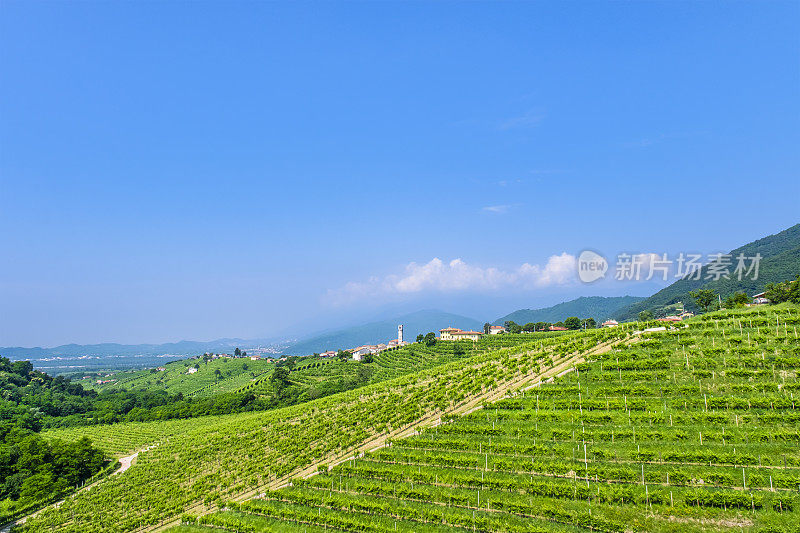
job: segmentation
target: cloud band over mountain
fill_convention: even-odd
[[[402,273],[388,275],[384,277],[372,277],[365,281],[357,282],[349,282],[340,288],[328,290],[324,297],[326,303],[336,306],[354,303],[379,296],[404,295],[427,292],[451,292],[470,291],[475,292],[516,288],[528,290],[538,288],[566,285],[576,282],[576,257],[565,252],[549,257],[544,265],[525,263],[512,270],[504,270],[493,267],[483,267],[469,264],[460,258],[445,262],[438,258],[434,258],[426,264],[409,263]]]

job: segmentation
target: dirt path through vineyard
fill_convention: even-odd
[[[67,498],[73,497],[84,491],[93,487],[113,476],[121,474],[130,468],[134,463],[140,452],[145,452],[157,446],[155,445],[137,451],[131,455],[119,458],[120,468],[111,473],[96,480],[78,489],[74,492],[68,495]],[[31,514],[20,518],[5,525],[0,529],[0,533],[9,533],[12,527],[16,525],[20,525],[25,523],[27,519],[35,517],[42,512],[51,508],[58,508],[66,499],[62,499],[45,506]]]

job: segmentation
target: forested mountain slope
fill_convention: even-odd
[[[698,279],[682,279],[677,281],[648,298],[625,307],[614,313],[617,320],[634,320],[640,311],[648,310],[654,312],[657,316],[664,313],[667,308],[681,301],[688,310],[698,311],[688,291],[700,289],[709,289],[719,294],[724,298],[738,291],[742,291],[750,295],[763,291],[767,284],[782,282],[796,278],[800,273],[800,223],[778,233],[752,242],[729,252],[733,259],[733,268],[736,264],[736,258],[740,253],[752,258],[757,254],[761,255],[758,279],[754,280],[746,276],[740,281],[734,275],[727,279],[706,279],[710,266],[704,266]]]
[[[494,321],[493,324],[502,325],[507,321],[512,321],[521,325],[528,323],[545,322],[553,323],[562,322],[568,317],[593,318],[599,323],[608,318],[621,309],[644,299],[643,297],[630,296],[608,297],[592,296],[594,297],[582,297],[546,308],[536,309],[520,309]]]

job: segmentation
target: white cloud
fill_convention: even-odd
[[[437,257],[425,264],[409,263],[402,274],[393,274],[381,278],[373,277],[363,282],[350,282],[340,288],[329,290],[325,296],[325,300],[332,305],[343,305],[360,301],[378,296],[395,296],[429,292],[488,291],[508,289],[531,289],[570,284],[576,280],[576,258],[566,252],[550,257],[544,266],[525,263],[513,270],[506,271],[492,267],[472,266],[459,258],[446,263]]]
[[[507,204],[503,205],[485,206],[481,211],[498,214],[503,214],[507,213],[512,206]]]

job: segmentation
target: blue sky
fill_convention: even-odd
[[[490,320],[517,308],[548,305],[583,294],[650,294],[653,284],[577,285],[543,277],[549,258],[590,248],[604,252],[724,251],[797,223],[800,186],[800,45],[796,31],[800,13],[798,2],[396,3],[3,2],[0,6],[0,323],[0,345],[47,346],[69,342],[135,342],[270,336],[299,323],[323,327],[431,306]],[[540,269],[527,283],[518,280],[525,263]],[[449,267],[458,258],[466,268]]]

